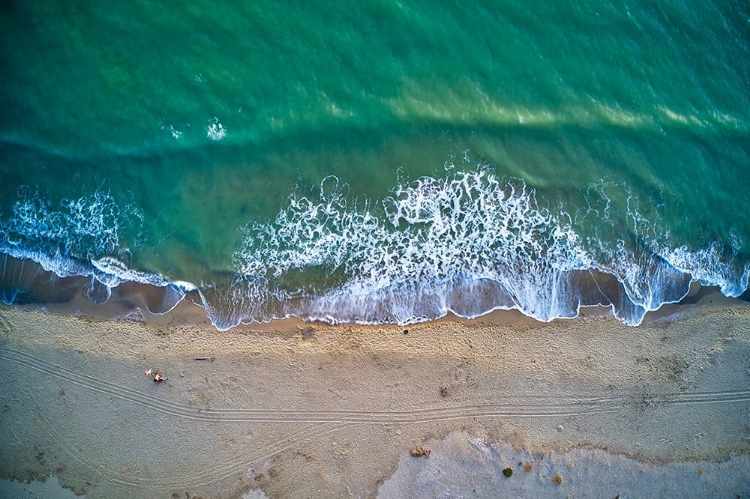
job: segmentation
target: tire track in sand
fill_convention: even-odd
[[[283,437],[261,445],[251,445],[230,457],[214,461],[210,467],[203,468],[198,472],[192,469],[170,466],[169,473],[161,474],[158,478],[143,477],[127,474],[101,459],[92,459],[83,449],[71,442],[70,436],[60,431],[54,422],[56,418],[54,414],[45,414],[42,407],[38,407],[37,416],[44,424],[49,435],[70,459],[99,476],[111,482],[130,487],[138,487],[152,489],[156,487],[178,489],[207,486],[225,479],[245,472],[250,465],[264,461],[291,448],[319,440],[348,427],[357,426],[346,423],[336,424],[332,423],[316,424],[312,423],[303,429],[293,432],[286,432]],[[24,391],[30,396],[30,392]]]
[[[73,459],[111,482],[132,487],[159,487],[178,488],[206,486],[243,472],[248,468],[294,447],[319,440],[335,432],[365,424],[413,424],[450,419],[485,417],[553,417],[614,412],[632,403],[632,395],[609,397],[594,396],[569,398],[542,396],[499,399],[494,403],[395,411],[232,409],[203,409],[170,401],[69,369],[23,352],[6,347],[0,347],[0,360],[13,363],[77,386],[169,415],[205,422],[244,423],[285,423],[308,424],[305,428],[285,434],[283,438],[262,444],[250,445],[217,463],[215,467],[195,473],[187,469],[177,473],[172,468],[168,481],[158,478],[129,475],[103,462],[91,459],[53,425],[54,415],[49,413],[43,420],[51,435]],[[649,396],[649,405],[729,404],[750,402],[750,390],[725,390],[704,392],[660,394]]]
[[[618,410],[616,405],[602,403],[602,398],[566,398],[567,402],[541,403],[537,401],[525,404],[509,402],[496,404],[474,405],[463,405],[441,408],[430,408],[396,411],[316,410],[204,409],[169,401],[53,364],[25,353],[7,348],[0,348],[0,358],[94,391],[176,417],[209,422],[321,423],[328,422],[363,423],[418,423],[470,417],[557,417]]]
[[[559,417],[614,412],[633,402],[631,396],[602,397],[570,397],[563,395],[558,398],[546,396],[527,397],[519,401],[519,398],[499,397],[495,403],[433,407],[408,410],[368,411],[349,410],[255,409],[204,409],[166,400],[62,367],[13,349],[2,347],[0,351],[0,359],[18,364],[96,392],[136,404],[172,416],[207,422],[324,423],[370,423],[377,424],[420,423],[462,418],[491,417]],[[750,402],[750,390],[726,390],[727,391],[692,392],[653,394],[648,398],[651,405],[724,404]]]
[[[356,426],[350,423],[328,423],[306,422],[304,428],[292,432],[285,431],[282,437],[263,444],[250,444],[229,458],[225,458],[197,472],[179,467],[170,467],[169,481],[159,478],[143,478],[132,475],[126,477],[124,472],[106,464],[103,460],[91,459],[83,449],[71,442],[70,436],[58,430],[57,415],[48,413],[45,409],[46,404],[37,402],[35,414],[46,428],[47,432],[65,454],[80,465],[111,482],[127,486],[184,488],[206,486],[245,471],[252,464],[261,462],[296,446],[317,441],[345,428]],[[71,380],[52,371],[35,368],[29,363],[18,362],[27,367],[76,385],[91,388],[88,384]],[[28,386],[22,385],[20,391],[29,399],[36,399],[35,392]],[[40,364],[53,365],[47,362],[19,352],[15,352],[27,358],[34,358]],[[65,373],[76,373],[67,369],[57,366],[59,370]],[[10,360],[2,355],[4,348],[0,348],[0,359]],[[93,390],[102,393],[109,393],[105,390]],[[85,378],[97,379],[85,375]],[[121,387],[125,391],[132,391]]]

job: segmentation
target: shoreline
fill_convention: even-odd
[[[248,326],[220,332],[204,324],[191,326],[69,316],[32,307],[0,307],[0,362],[6,382],[1,389],[4,458],[0,462],[0,478],[30,479],[56,475],[64,486],[88,497],[126,497],[136,491],[151,496],[239,497],[256,489],[271,497],[374,496],[394,489],[383,485],[394,475],[402,485],[406,471],[423,473],[426,467],[462,463],[461,448],[476,440],[471,449],[498,446],[553,461],[583,448],[605,453],[603,461],[622,455],[648,466],[726,461],[733,455],[731,474],[748,467],[743,457],[750,453],[747,420],[749,409],[750,307],[743,301],[716,302],[710,296],[636,328],[623,325],[611,317],[591,315],[543,324],[521,316],[466,320],[448,319],[406,327],[309,324],[285,322]],[[435,449],[430,459],[411,461],[408,452],[419,445]],[[142,374],[151,367],[163,371],[170,380],[158,385]],[[584,487],[598,482],[598,477],[582,474],[576,483]]]
[[[11,265],[22,264],[20,268],[3,275],[0,284],[11,290],[14,278],[22,285],[18,290],[32,296],[30,301],[16,303],[0,302],[6,306],[40,309],[62,315],[86,316],[96,320],[142,320],[150,324],[192,326],[209,326],[220,332],[232,330],[255,330],[311,324],[329,327],[343,327],[351,325],[358,327],[409,327],[413,325],[478,321],[497,323],[546,323],[579,319],[584,316],[610,317],[622,323],[621,319],[615,317],[614,305],[588,305],[581,303],[577,304],[578,314],[571,317],[557,317],[546,322],[515,308],[498,307],[474,317],[463,317],[449,310],[443,316],[407,324],[387,323],[330,322],[293,316],[262,321],[243,322],[223,330],[215,326],[201,301],[198,289],[191,284],[177,281],[176,285],[190,285],[180,292],[185,294],[175,302],[169,288],[136,281],[125,281],[110,288],[108,297],[102,302],[95,297],[102,289],[88,289],[88,283],[93,281],[91,276],[81,276],[60,277],[32,260],[12,260]],[[692,307],[703,308],[715,302],[728,306],[750,302],[750,290],[737,297],[729,297],[720,292],[719,286],[705,286],[696,281],[690,281],[688,289],[679,301],[662,303],[657,309],[646,311],[640,325],[647,324],[653,321],[666,320],[670,316],[690,316]],[[31,275],[23,276],[23,266],[26,262],[32,266]],[[167,307],[162,311],[151,311],[161,307]],[[95,293],[92,297],[87,296],[88,292]]]
[[[103,304],[96,304],[79,294],[67,303],[48,303],[1,305],[29,310],[37,309],[63,316],[82,317],[101,322],[114,321],[139,322],[154,326],[187,327],[198,327],[210,329],[220,334],[236,332],[291,331],[306,327],[331,328],[344,328],[351,327],[367,329],[388,328],[403,329],[448,323],[469,324],[474,323],[504,325],[536,325],[553,324],[591,318],[608,318],[628,328],[637,328],[665,322],[678,321],[705,310],[726,307],[742,307],[750,304],[750,296],[747,292],[740,297],[726,297],[716,286],[703,286],[697,282],[693,282],[688,293],[680,302],[662,304],[658,309],[647,312],[640,326],[623,325],[613,314],[611,306],[597,305],[580,307],[578,316],[557,318],[546,323],[515,309],[497,309],[473,318],[460,317],[450,311],[443,317],[405,325],[391,323],[377,324],[340,323],[334,324],[317,320],[310,320],[293,317],[274,319],[263,322],[241,323],[227,330],[219,330],[212,324],[203,307],[187,296],[168,312],[163,314],[149,312],[144,298],[129,293],[130,300],[111,300]]]
[[[613,275],[595,269],[575,271],[569,276],[580,288],[555,306],[556,314],[529,312],[499,284],[489,280],[470,281],[466,290],[467,296],[459,300],[467,303],[476,300],[487,306],[468,315],[454,310],[447,302],[440,305],[438,315],[411,316],[407,321],[396,321],[391,312],[384,310],[380,320],[363,320],[361,315],[352,313],[350,304],[345,306],[346,314],[333,313],[347,300],[321,296],[322,303],[331,298],[328,304],[317,310],[314,297],[289,299],[290,309],[283,308],[281,301],[275,305],[282,307],[277,311],[259,294],[260,309],[271,307],[258,316],[219,310],[222,304],[213,303],[207,294],[191,283],[165,280],[162,276],[139,271],[127,271],[129,278],[118,274],[102,274],[96,267],[93,274],[81,273],[79,268],[65,278],[33,260],[21,259],[5,254],[0,283],[0,303],[10,306],[37,306],[60,314],[87,315],[101,320],[114,319],[143,320],[152,323],[176,325],[196,325],[211,324],[218,332],[238,328],[263,328],[270,324],[283,323],[325,324],[333,327],[346,325],[407,327],[414,324],[436,323],[444,320],[453,321],[496,320],[500,322],[515,321],[520,317],[539,323],[576,319],[584,315],[609,316],[624,324],[634,327],[675,313],[675,306],[695,305],[700,306],[715,299],[726,304],[750,301],[750,290],[746,290],[738,297],[725,296],[719,286],[702,285],[684,272],[679,278],[685,289],[664,291],[656,309],[648,310],[646,305],[638,305],[629,297],[622,283]],[[366,299],[354,297],[355,305],[367,309],[372,301],[382,306],[382,299],[374,296]],[[627,314],[637,314],[638,320],[634,322]],[[309,301],[305,306],[298,307],[293,303]],[[79,261],[71,260],[71,264],[84,265]]]

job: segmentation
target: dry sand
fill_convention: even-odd
[[[513,314],[473,321],[446,320],[407,328],[305,325],[287,322],[220,333],[204,325],[186,326],[84,318],[21,307],[0,307],[0,478],[41,481],[52,475],[65,487],[88,497],[401,497],[418,494],[426,497],[581,496],[730,496],[750,492],[750,306],[737,300],[705,307],[672,307],[636,329],[599,315],[541,325]],[[159,385],[143,374],[149,368],[161,369],[170,379]],[[419,445],[430,452],[429,457],[411,457],[408,452]],[[501,471],[508,466],[515,471],[509,479]]]

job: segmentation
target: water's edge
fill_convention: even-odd
[[[549,322],[555,319],[572,319],[585,315],[607,315],[615,317],[627,299],[624,290],[612,276],[595,271],[578,272],[579,284],[595,284],[603,293],[589,296],[589,300],[576,303],[572,314],[553,317],[542,321],[513,304],[490,307],[474,315],[447,308],[441,316],[403,321],[394,320],[367,321],[356,318],[349,320],[336,319],[334,315],[289,314],[264,317],[246,317],[227,327],[222,317],[211,316],[220,312],[205,293],[192,284],[184,282],[169,282],[151,274],[137,273],[147,278],[128,280],[103,273],[91,265],[88,275],[61,275],[30,258],[18,258],[5,253],[0,256],[2,271],[0,282],[0,301],[8,306],[39,306],[53,309],[59,313],[107,319],[128,320],[168,323],[174,325],[192,325],[204,323],[222,331],[241,325],[264,324],[293,320],[311,323],[376,325],[381,324],[403,325],[440,320],[446,317],[469,320],[493,315],[499,311],[519,312],[529,320]],[[690,315],[692,308],[720,301],[727,305],[750,302],[750,290],[737,297],[726,297],[717,286],[706,286],[685,276],[684,286],[673,298],[644,313],[638,323],[668,316],[671,320]],[[476,283],[473,288],[480,298],[482,285],[492,288],[490,283]],[[79,272],[87,267],[85,262],[70,262],[70,266],[78,265]],[[604,293],[609,293],[615,300],[609,299]]]

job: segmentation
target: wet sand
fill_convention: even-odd
[[[0,307],[0,409],[0,478],[43,481],[52,474],[63,486],[88,497],[401,497],[417,493],[455,497],[494,497],[520,494],[549,496],[679,494],[699,496],[750,494],[750,307],[746,302],[705,299],[703,306],[669,306],[636,329],[596,314],[544,324],[509,313],[472,321],[445,320],[407,328],[307,325],[289,321],[219,332],[204,324],[171,326],[165,318],[145,322],[77,317],[31,307]],[[170,378],[160,385],[143,373],[153,367]],[[430,452],[429,457],[411,457],[408,452],[419,445]],[[509,466],[515,473],[507,479],[501,471]]]

